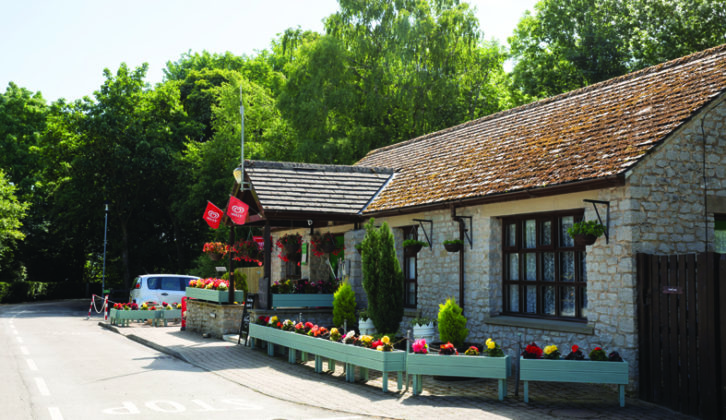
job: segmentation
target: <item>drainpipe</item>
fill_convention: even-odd
[[[465,247],[463,243],[459,253],[459,306],[464,310],[464,298],[465,294],[464,285],[464,270],[465,266],[464,261],[464,251]],[[451,218],[459,223],[459,239],[465,244],[465,234],[466,228],[464,220],[456,215],[456,208],[451,206]]]
[[[464,263],[465,251],[464,251],[466,247],[462,243],[461,249],[459,253],[459,304],[463,311],[464,307],[464,270],[465,266]],[[465,223],[463,219],[456,219],[459,224],[459,238],[463,243],[465,240]]]

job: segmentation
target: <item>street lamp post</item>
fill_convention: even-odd
[[[105,203],[105,211],[104,234],[103,262],[102,281],[102,294],[105,294],[105,281],[106,261],[106,257],[107,235],[107,226],[108,212],[109,208],[108,203]]]

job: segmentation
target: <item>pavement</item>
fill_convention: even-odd
[[[140,323],[132,323],[126,327],[115,326],[101,320],[100,326],[159,351],[170,355],[245,387],[277,399],[324,408],[356,415],[382,418],[411,419],[431,418],[468,419],[674,419],[695,419],[627,395],[625,407],[619,407],[617,388],[604,385],[530,382],[529,403],[523,402],[523,385],[519,383],[519,391],[515,394],[515,379],[508,380],[508,395],[500,402],[497,397],[497,384],[496,380],[478,379],[447,381],[428,376],[424,377],[422,395],[414,396],[412,390],[412,378],[402,391],[397,391],[396,376],[390,374],[387,394],[381,391],[381,373],[371,371],[367,382],[346,383],[343,367],[338,365],[334,371],[315,373],[313,361],[290,364],[283,356],[269,357],[265,350],[237,344],[237,336],[226,336],[224,340],[203,337],[198,333],[181,330],[179,323],[164,327],[155,327]]]

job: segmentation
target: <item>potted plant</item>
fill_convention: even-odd
[[[453,240],[446,240],[443,242],[445,249],[449,252],[459,252],[463,246],[463,241],[459,239],[455,239]]]
[[[423,339],[429,342],[433,342],[435,333],[435,329],[434,320],[430,318],[424,317],[420,313],[417,317],[412,319],[410,323],[413,329],[413,333],[414,339]]]
[[[598,222],[590,220],[592,221],[582,221],[574,223],[566,232],[574,239],[576,245],[580,246],[587,245],[593,245],[597,238],[603,235],[605,231],[605,227]]]
[[[467,319],[462,313],[463,311],[461,307],[457,305],[453,298],[449,298],[444,304],[439,304],[438,324],[439,336],[441,341],[453,343],[457,348],[462,347],[470,331],[466,327]]]
[[[296,254],[300,252],[302,241],[302,236],[299,234],[285,234],[278,238],[276,242],[276,246],[282,250],[280,256],[283,260],[287,261]]]
[[[227,252],[228,249],[226,245],[220,242],[209,242],[204,244],[203,248],[203,252],[207,254],[211,260],[216,261],[220,260]]]
[[[376,331],[373,322],[369,317],[368,313],[366,309],[363,309],[358,312],[358,321],[359,333],[362,335],[370,335],[375,334]]]
[[[413,239],[407,239],[403,241],[404,255],[408,257],[412,257],[416,255],[423,247],[428,247],[428,244],[429,243]]]

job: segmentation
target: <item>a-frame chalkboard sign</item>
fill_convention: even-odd
[[[245,345],[249,347],[250,343],[248,338],[249,332],[249,327],[250,323],[251,311],[253,309],[257,296],[256,294],[247,294],[245,304],[243,309],[242,316],[238,336],[238,344],[240,344],[241,339],[243,332],[245,335]]]

